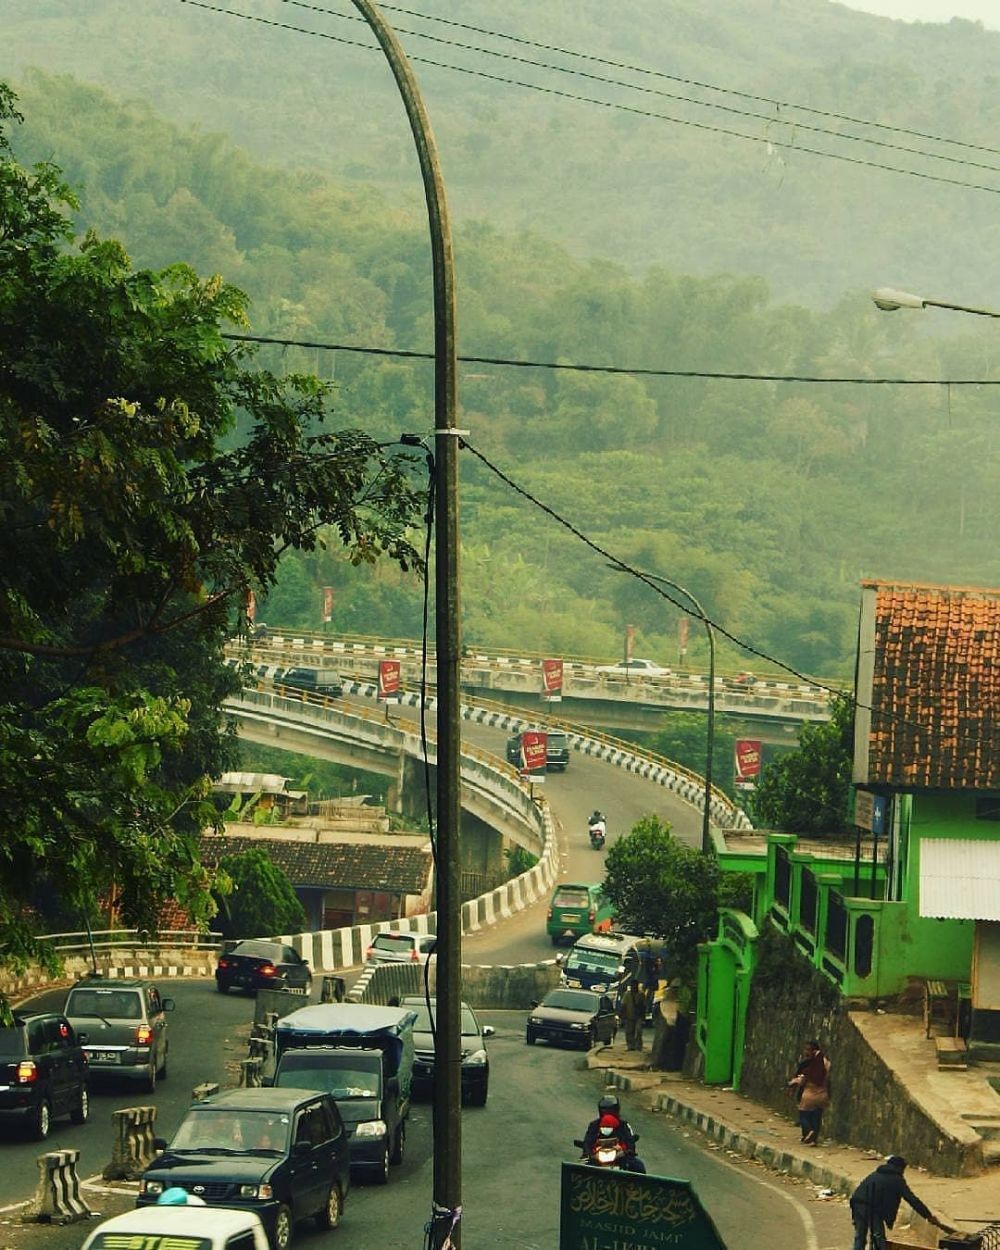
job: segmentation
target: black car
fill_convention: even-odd
[[[461,1093],[463,1101],[476,1106],[486,1106],[489,1082],[489,1059],[484,1040],[496,1032],[492,1026],[481,1026],[473,1010],[463,1001],[461,1009]],[[414,1092],[429,1093],[433,1092],[435,1065],[434,1033],[432,1027],[432,1011],[423,995],[410,995],[402,997],[400,1005],[417,1012],[413,1035],[415,1052],[413,1072]],[[436,1001],[432,998],[433,1016],[436,1020]]]
[[[532,1008],[526,1027],[526,1043],[532,1045],[539,1039],[551,1042],[567,1043],[588,1049],[599,1042],[611,1043],[616,1035],[618,1023],[612,999],[608,995],[579,989],[557,988],[550,991],[541,1002]]]
[[[218,992],[225,993],[234,987],[248,991],[273,988],[289,988],[304,989],[308,996],[312,986],[312,973],[308,964],[292,947],[279,942],[257,939],[249,939],[238,943],[219,958],[215,974]]]
[[[171,1142],[156,1141],[163,1152],[143,1173],[137,1205],[154,1205],[164,1191],[177,1186],[202,1199],[207,1205],[254,1211],[262,1218],[273,1250],[288,1250],[296,1222],[312,1217],[322,1230],[339,1225],[351,1180],[347,1134],[334,1101],[328,1094],[294,1088],[268,1088],[236,1089],[204,1098],[191,1106]]]
[[[48,1137],[51,1119],[66,1116],[75,1124],[85,1124],[89,1111],[87,1058],[66,1016],[50,1013],[14,1014],[12,1027],[0,1027],[0,1121],[16,1123],[38,1141]]]

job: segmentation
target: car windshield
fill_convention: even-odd
[[[292,1056],[282,1061],[275,1083],[280,1086],[321,1090],[338,1100],[357,1098],[379,1098],[381,1083],[379,1075],[376,1071],[337,1065],[305,1056]]]
[[[189,1151],[248,1153],[257,1150],[280,1153],[285,1149],[288,1136],[289,1117],[285,1114],[272,1111],[204,1107],[190,1112],[180,1126],[171,1143],[171,1149]]]
[[[142,1003],[140,993],[127,991],[96,989],[77,989],[72,991],[67,1001],[65,1010],[67,1015],[78,1017],[92,1016],[108,1018],[136,1020],[142,1018]]]
[[[616,972],[620,966],[619,956],[614,953],[573,949],[567,958],[565,965],[567,970],[577,969],[597,972],[601,971]]]
[[[432,1014],[429,1010],[426,1003],[416,1003],[408,1000],[406,1006],[413,1009],[417,1016],[414,1026],[415,1031],[429,1032],[432,1030]],[[461,1011],[461,1032],[463,1036],[478,1036],[480,1031],[470,1008],[463,1004]],[[433,1016],[436,1020],[436,1008]]]
[[[563,907],[587,907],[589,903],[589,893],[584,889],[563,888],[556,891],[553,897],[553,905]]]
[[[557,989],[549,993],[543,1001],[543,1006],[575,1011],[581,1011],[590,1013],[596,1010],[598,1001],[595,995],[578,991]]]
[[[376,949],[389,950],[410,950],[415,944],[415,938],[409,934],[380,934],[375,937],[373,945]]]

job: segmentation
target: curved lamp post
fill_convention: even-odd
[[[458,476],[457,373],[454,258],[445,191],[434,138],[415,75],[396,36],[372,0],[352,0],[373,31],[388,60],[405,107],[416,146],[424,186],[432,248],[435,362],[435,591],[437,716],[436,820],[437,990],[436,1000],[433,1193],[431,1248],[461,1247],[461,1032],[460,751],[461,747]]]
[[[932,307],[993,318],[1000,318],[1000,312],[981,307],[964,305],[948,301],[934,299],[887,287],[881,287],[872,292],[872,300],[881,311],[895,311],[901,309],[921,309]]]
[[[636,570],[642,577],[652,582],[660,582],[683,594],[694,606],[696,616],[704,622],[709,648],[709,686],[707,702],[706,745],[706,759],[704,775],[704,793],[701,850],[706,854],[712,850],[711,827],[711,808],[715,719],[715,638],[711,623],[698,599],[686,588],[669,578],[641,570]],[[628,573],[634,571],[619,565],[610,565],[614,571]]]

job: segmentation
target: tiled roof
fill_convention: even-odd
[[[284,870],[293,886],[335,889],[364,889],[419,895],[427,888],[431,866],[431,852],[427,849],[405,845],[394,846],[390,839],[378,844],[360,843],[320,843],[249,837],[207,836],[201,842],[201,858],[208,863],[216,863],[219,858],[253,849],[264,849],[275,864]]]
[[[871,782],[916,789],[1000,789],[1000,591],[870,582],[863,587],[874,594],[874,651],[871,673],[871,723],[868,746],[868,777]]]

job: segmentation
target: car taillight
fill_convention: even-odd
[[[26,1084],[35,1082],[38,1078],[38,1069],[36,1065],[33,1061],[21,1061],[17,1064],[16,1079],[18,1084]]]
[[[143,1025],[137,1026],[135,1033],[135,1041],[137,1045],[149,1045],[153,1037],[153,1031],[150,1025]]]
[[[365,953],[365,958],[367,959],[371,957],[374,950],[374,946],[369,946]]]
[[[551,919],[553,914],[553,910],[550,906],[547,910],[547,919]]]
[[[588,913],[588,919],[591,924],[593,924],[596,918],[596,913],[594,909],[591,909]]]
[[[218,968],[227,968],[232,966],[232,961],[224,957],[219,959],[218,964]]]
[[[265,963],[260,966],[258,970],[261,975],[266,976],[276,976],[277,970],[273,963]]]
[[[415,948],[411,950],[410,961],[413,962],[419,962],[419,957],[417,952]]]

